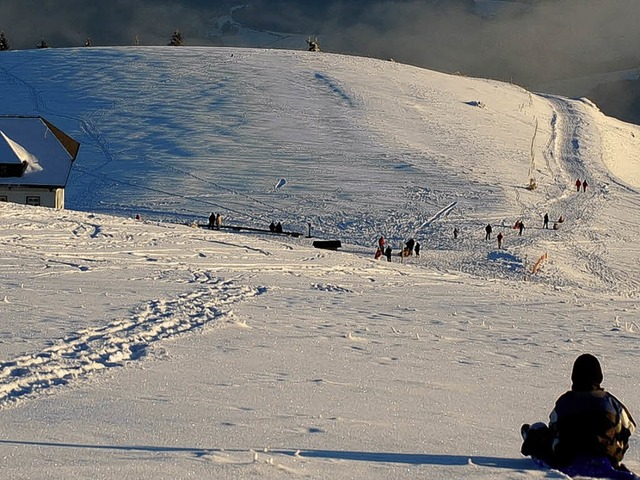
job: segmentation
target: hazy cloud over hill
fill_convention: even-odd
[[[366,0],[310,2],[306,0],[247,0],[244,7],[233,10],[233,20],[257,29],[321,36],[323,50],[386,58],[439,70],[511,80],[527,86],[553,79],[613,68],[633,67],[637,62],[638,26],[640,19],[640,3],[636,0],[532,0],[517,2],[491,2],[491,9],[483,8],[488,3],[469,0]],[[32,48],[44,37],[52,47],[79,46],[90,36],[95,45],[132,45],[137,39],[141,45],[166,45],[174,28],[182,30],[187,45],[234,45],[234,35],[222,37],[211,28],[221,16],[228,16],[238,3],[225,0],[113,0],[109,2],[88,2],[84,0],[0,0],[0,28],[5,31],[13,49]],[[494,15],[486,12],[502,4]]]

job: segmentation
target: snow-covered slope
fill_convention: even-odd
[[[640,410],[635,363],[638,355],[640,152],[639,128],[606,118],[588,101],[536,95],[513,85],[442,74],[385,61],[308,52],[202,48],[93,48],[2,53],[0,98],[6,114],[41,115],[82,143],[67,190],[66,212],[8,204],[0,206],[2,256],[0,394],[4,438],[0,443],[8,478],[50,478],[53,463],[58,478],[223,478],[300,476],[314,478],[555,478],[519,456],[519,424],[545,418],[555,398],[567,387],[570,366],[576,355],[588,350],[603,359],[606,384],[635,411]],[[205,221],[211,211],[222,213],[225,224],[262,228],[282,220],[286,230],[306,234],[310,222],[314,238],[196,229],[184,224]],[[422,243],[421,257],[374,261],[374,246],[382,234],[397,251],[409,236]],[[343,240],[339,253],[313,249],[316,238]],[[487,222],[505,235],[504,249],[483,238]],[[566,219],[557,230],[541,228],[544,213]],[[638,466],[638,447],[632,442],[628,464]],[[574,191],[577,177],[590,183],[586,192]],[[527,225],[521,237],[511,226],[520,218]],[[546,254],[536,275],[531,267]],[[538,189],[526,189],[532,175]]]

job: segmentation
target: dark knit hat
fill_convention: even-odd
[[[573,367],[571,378],[573,384],[571,389],[578,390],[589,390],[594,387],[599,388],[601,383],[603,380],[603,375],[600,363],[596,357],[590,354],[581,354],[575,361]]]

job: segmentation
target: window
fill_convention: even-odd
[[[26,199],[26,203],[27,205],[36,206],[40,206],[40,196],[27,196]]]
[[[0,202],[8,202],[8,197],[5,195],[0,195]]]

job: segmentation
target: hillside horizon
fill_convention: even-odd
[[[620,0],[606,6],[597,0],[511,1],[471,0],[406,2],[399,0],[338,2],[328,1],[313,5],[297,0],[279,0],[275,9],[273,3],[256,0],[240,5],[226,0],[167,2],[160,0],[121,1],[114,4],[92,5],[76,0],[69,0],[62,6],[34,0],[20,3],[5,1],[2,29],[9,39],[10,48],[36,48],[43,40],[51,47],[79,47],[87,43],[98,46],[167,45],[175,29],[180,30],[186,45],[264,48],[306,49],[306,38],[318,36],[322,49],[329,52],[394,60],[428,69],[513,82],[531,90],[572,97],[589,97],[608,115],[639,124],[638,99],[638,72],[634,41],[639,10],[633,0]]]

